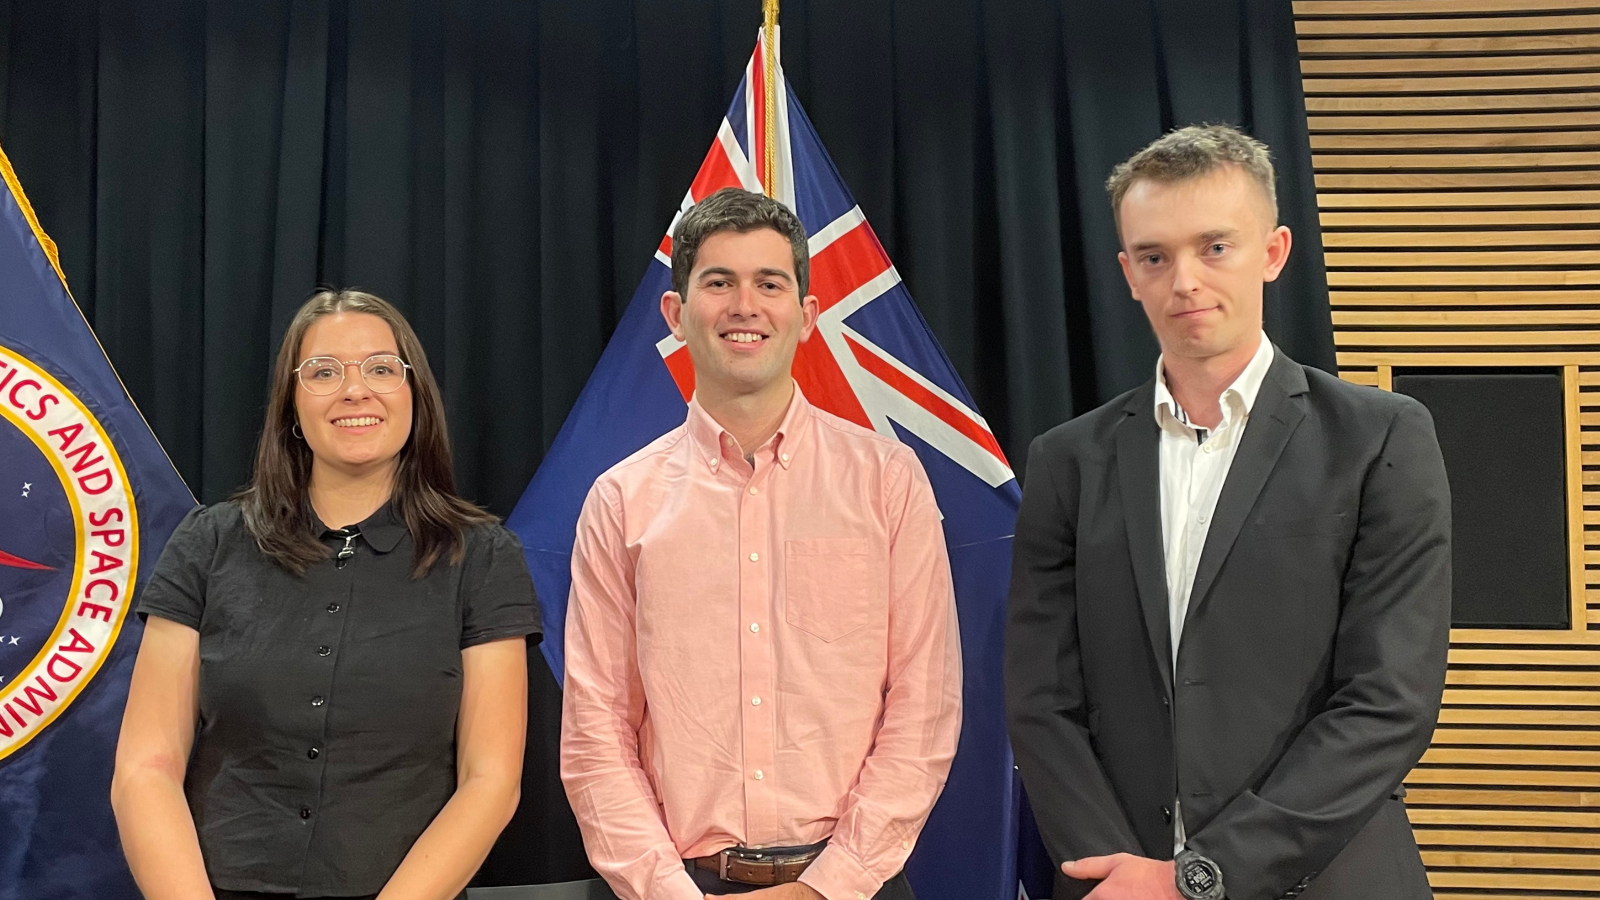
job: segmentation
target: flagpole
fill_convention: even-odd
[[[779,0],[763,0],[764,21],[763,26],[764,42],[763,88],[765,101],[764,142],[765,150],[763,186],[767,197],[776,197],[777,157],[777,67],[778,63],[776,46]]]

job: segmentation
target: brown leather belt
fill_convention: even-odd
[[[818,846],[800,851],[787,850],[776,852],[736,847],[726,849],[717,854],[691,859],[696,868],[716,872],[721,880],[737,883],[761,886],[780,885],[795,882],[821,852],[822,846]]]

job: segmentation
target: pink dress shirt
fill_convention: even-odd
[[[567,619],[561,774],[593,865],[623,900],[701,900],[682,862],[736,845],[757,848],[831,842],[800,879],[831,900],[865,900],[901,869],[948,775],[960,728],[961,673],[958,628],[940,516],[926,474],[910,448],[813,407],[797,389],[777,434],[746,461],[743,449],[694,401],[685,423],[604,473],[591,489],[578,522]]]

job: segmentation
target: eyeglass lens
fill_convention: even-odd
[[[329,357],[309,358],[299,366],[298,373],[300,382],[310,393],[322,395],[334,393],[343,386],[346,366],[342,361]],[[391,355],[375,355],[364,360],[360,365],[360,376],[368,388],[377,393],[392,393],[405,383],[406,367],[398,357]]]

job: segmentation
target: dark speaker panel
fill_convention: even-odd
[[[1558,369],[1508,368],[1394,369],[1393,390],[1414,397],[1426,405],[1434,418],[1452,492],[1453,522],[1453,625],[1465,628],[1563,629],[1570,627],[1570,604],[1562,376]]]

